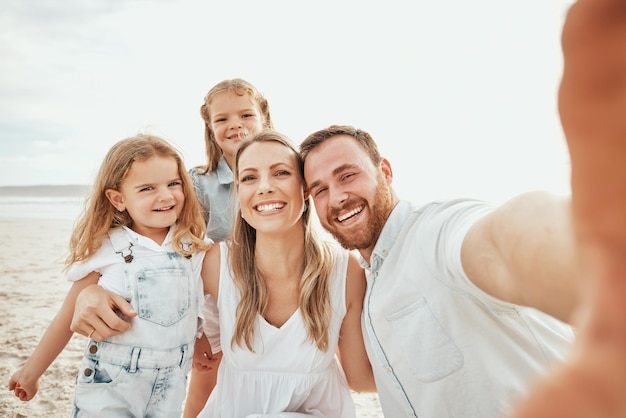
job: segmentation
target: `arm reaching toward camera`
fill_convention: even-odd
[[[519,406],[514,418],[542,418],[564,416],[571,418],[594,417],[621,417],[626,416],[626,295],[626,142],[626,119],[623,115],[626,103],[626,2],[622,0],[580,0],[571,7],[564,25],[562,39],[564,69],[559,95],[559,111],[572,162],[572,186],[573,218],[578,248],[584,271],[591,280],[582,323],[572,355],[564,365],[535,387],[529,398]]]

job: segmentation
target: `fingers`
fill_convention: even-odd
[[[34,395],[29,395],[25,389],[17,382],[16,382],[12,380],[9,383],[9,390],[14,392],[15,396],[22,401],[27,401],[31,400]]]
[[[196,369],[201,370],[210,370],[214,362],[212,360],[212,353],[210,354],[205,351],[201,350],[196,350],[198,351],[194,351],[193,358],[193,365]]]
[[[211,346],[206,334],[203,333],[201,337],[197,338],[194,345],[193,366],[197,371],[206,372],[215,369],[219,363],[219,355],[213,355]]]
[[[114,309],[116,315],[122,319],[127,322],[132,318],[136,316],[137,314],[130,303],[126,299],[119,295],[115,294],[111,294],[112,303],[111,305]]]
[[[219,365],[219,358],[212,358],[210,359],[205,356],[203,358],[194,356],[193,362],[193,366],[197,371],[202,372],[208,372],[216,369]]]
[[[131,327],[130,318],[136,316],[136,313],[128,302],[122,297],[106,290],[98,286],[89,286],[78,295],[70,329],[75,332],[85,336],[89,336],[96,341],[100,341],[126,331]]]
[[[81,334],[86,335],[91,334],[92,339],[100,342],[107,338],[117,335],[130,329],[131,324],[120,318],[112,311],[106,311],[101,313],[102,316],[95,315],[85,320]]]

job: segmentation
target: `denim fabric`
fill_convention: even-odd
[[[120,229],[120,234],[109,234],[116,251],[125,255],[135,250],[132,261],[124,264],[125,296],[138,314],[132,321],[132,328],[126,332],[108,339],[101,343],[91,340],[86,348],[77,379],[74,403],[73,417],[169,417],[180,416],[186,391],[187,377],[191,367],[195,335],[198,325],[199,305],[196,285],[191,261],[173,252],[138,251],[131,246],[122,251],[117,247],[124,231]]]
[[[234,201],[233,186],[233,174],[222,155],[216,169],[212,172],[201,175],[194,169],[188,170],[191,176],[199,199],[203,206],[205,211],[205,217],[207,224],[207,236],[216,242],[225,240],[231,235],[231,227],[234,215],[233,211],[236,206]]]

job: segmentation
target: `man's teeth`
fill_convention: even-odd
[[[354,209],[349,212],[342,215],[337,218],[339,222],[342,222],[347,219],[359,213],[363,210],[363,207],[361,206],[359,207]]]
[[[271,204],[261,205],[257,206],[257,210],[260,212],[267,212],[280,209],[285,206],[282,204],[277,203],[273,203]]]

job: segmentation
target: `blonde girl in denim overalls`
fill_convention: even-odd
[[[67,262],[68,278],[73,284],[59,313],[51,323],[36,349],[24,366],[11,377],[10,385],[20,399],[29,400],[36,394],[39,378],[68,342],[72,334],[69,328],[77,294],[86,287],[95,283],[124,297],[133,307],[138,316],[128,319],[132,324],[130,330],[101,342],[89,339],[77,378],[73,417],[167,417],[180,416],[185,395],[187,376],[191,367],[194,342],[202,323],[201,307],[204,299],[200,270],[207,244],[205,238],[205,221],[188,174],[177,151],[165,141],[157,137],[140,135],[119,142],[110,149],[100,169],[85,210],[72,234]]]

